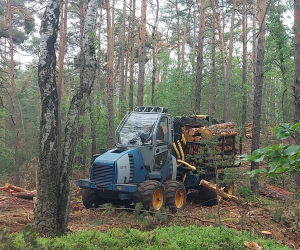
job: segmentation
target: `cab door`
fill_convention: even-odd
[[[170,156],[171,140],[171,118],[167,116],[162,116],[157,126],[154,141],[154,149],[155,147],[154,156],[154,169],[152,170],[156,171],[160,170],[168,164],[169,156]]]

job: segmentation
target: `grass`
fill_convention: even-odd
[[[5,248],[5,242],[0,244],[0,249],[87,249],[91,250],[106,249],[157,249],[170,249],[174,250],[178,249],[223,250],[231,250],[247,249],[244,245],[244,241],[251,241],[249,233],[243,233],[224,227],[221,229],[216,227],[199,227],[192,225],[187,227],[177,226],[158,228],[148,232],[144,232],[134,229],[112,229],[105,233],[102,233],[96,230],[92,231],[81,231],[52,239],[43,238],[32,236],[33,232],[30,228],[28,233],[21,234],[21,233],[10,235],[11,240],[6,243],[11,248]],[[252,235],[252,240],[261,243],[265,249],[280,250],[290,249],[288,247],[269,239],[262,239]],[[12,248],[12,240],[15,247]],[[26,234],[26,240],[23,239]],[[1,237],[5,239],[6,237]]]

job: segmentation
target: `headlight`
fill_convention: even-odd
[[[115,188],[116,190],[121,191],[125,191],[125,186],[121,185],[116,185]]]
[[[82,181],[81,182],[81,186],[84,187],[89,187],[89,181],[85,180],[84,180]]]

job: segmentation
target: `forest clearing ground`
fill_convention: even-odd
[[[153,229],[156,227],[178,225],[186,226],[194,224],[201,226],[212,226],[216,225],[218,221],[217,206],[209,207],[202,206],[195,194],[191,193],[188,197],[187,204],[185,210],[177,214],[173,215],[159,216],[155,215],[151,216],[144,216],[137,217],[132,211],[128,211],[110,206],[107,210],[103,209],[94,209],[86,210],[78,197],[72,201],[69,223],[68,227],[70,231],[89,230],[95,229],[104,232],[113,228],[132,228],[145,231]],[[300,249],[300,233],[298,225],[295,226],[292,222],[277,223],[273,217],[277,213],[271,213],[272,209],[281,207],[281,214],[290,213],[285,208],[284,204],[277,201],[270,200],[270,204],[258,204],[258,207],[251,206],[249,212],[237,207],[235,203],[223,201],[220,207],[221,222],[241,232],[243,224],[243,230],[251,230],[258,234],[264,230],[272,232],[274,239],[280,241],[293,249]],[[0,193],[0,227],[7,227],[10,233],[17,232],[21,232],[25,225],[32,222],[33,218],[33,201],[13,197],[8,194]],[[291,219],[294,214],[291,214]]]

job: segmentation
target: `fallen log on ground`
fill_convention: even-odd
[[[13,196],[18,198],[27,199],[31,199],[32,201],[33,197],[36,197],[36,190],[33,191],[24,192],[12,193],[10,194]]]
[[[28,190],[18,187],[9,183],[6,183],[4,187],[0,187],[0,191],[1,190],[8,192],[13,192],[11,191],[20,192],[29,192]]]
[[[223,198],[228,201],[234,201],[235,203],[239,205],[244,206],[246,205],[246,203],[236,196],[228,194],[223,191],[223,188],[217,187],[217,185],[213,183],[211,183],[202,179],[199,185],[201,185],[211,190],[216,193]]]
[[[266,196],[269,197],[281,200],[286,200],[291,199],[294,194],[293,193],[278,187],[272,186],[274,185],[266,184],[264,188],[260,188],[260,192],[261,194]]]
[[[33,197],[36,197],[36,190],[30,191],[20,187],[18,187],[9,183],[6,183],[4,187],[0,187],[0,190],[4,191],[9,194],[10,194],[15,197],[19,198],[28,199],[33,199]]]

